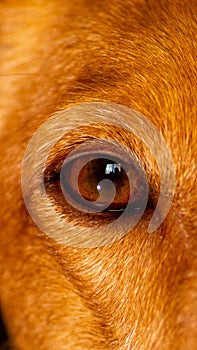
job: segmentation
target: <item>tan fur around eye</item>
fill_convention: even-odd
[[[0,155],[0,217],[1,243],[0,247],[1,299],[2,315],[14,350],[129,350],[195,350],[197,341],[196,252],[196,164],[197,146],[196,119],[197,111],[196,88],[197,82],[196,59],[196,0],[103,0],[87,0],[27,1],[5,0],[0,3],[1,19],[1,72]],[[168,215],[162,225],[153,233],[148,233],[147,228],[152,214],[148,210],[139,224],[124,237],[110,245],[94,249],[74,248],[58,244],[39,230],[29,215],[23,200],[21,188],[21,164],[27,144],[39,127],[54,114],[80,103],[97,101],[113,102],[132,108],[146,116],[162,134],[171,152],[176,170],[176,189],[174,199]],[[115,128],[100,131],[94,127],[87,132],[99,138],[102,133],[115,137],[133,147],[137,156],[141,152],[149,179],[159,192],[158,169],[150,154],[138,141],[133,142],[130,133],[124,132],[120,135]],[[83,139],[83,130],[78,129],[69,135],[74,139]]]

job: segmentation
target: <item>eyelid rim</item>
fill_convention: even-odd
[[[108,202],[104,204],[103,201],[104,208],[99,205],[99,202],[95,203],[94,210],[92,204],[87,200],[81,196],[78,186],[78,180],[80,172],[84,165],[95,159],[105,158],[114,162],[118,159],[122,164],[123,168],[127,174],[129,182],[130,188],[130,194],[126,207],[133,208],[132,202],[134,206],[133,195],[133,183],[132,179],[129,174],[129,169],[133,169],[137,175],[137,176],[141,178],[141,183],[143,180],[143,187],[145,191],[145,195],[143,197],[144,201],[142,206],[142,202],[140,199],[141,206],[145,209],[148,199],[148,187],[147,179],[143,170],[139,168],[130,155],[127,155],[128,163],[114,156],[114,154],[111,155],[101,154],[100,146],[99,148],[99,153],[90,152],[86,153],[89,159],[83,159],[82,164],[83,165],[79,164],[79,167],[74,167],[75,174],[72,178],[72,181],[76,190],[75,195],[77,194],[79,201],[75,199],[70,195],[70,191],[64,191],[64,185],[62,188],[62,182],[66,175],[62,175],[62,171],[65,172],[64,166],[71,164],[76,160],[80,158],[86,158],[78,154],[78,148],[73,150],[69,159],[69,154],[63,163],[61,167],[56,175],[60,177],[57,178],[53,176],[50,178],[50,174],[46,176],[47,178],[46,184],[51,181],[53,183],[60,179],[60,192],[63,193],[65,201],[80,212],[89,213],[100,213],[112,204],[111,197]],[[54,197],[52,196],[49,195],[49,199]],[[132,215],[131,214],[130,210],[128,215]],[[74,153],[74,156],[71,155]],[[85,147],[87,149],[86,144]]]
[[[121,144],[116,141],[112,140],[98,139],[93,140],[89,140],[85,142],[85,147],[84,144],[77,147],[77,153],[75,156],[74,150],[68,153],[68,151],[65,151],[65,156],[62,152],[61,158],[56,155],[48,163],[46,167],[45,172],[50,173],[51,168],[58,169],[54,172],[60,172],[62,167],[65,163],[69,163],[75,160],[85,156],[92,155],[101,155],[101,158],[107,158],[107,156],[112,157],[116,160],[116,157],[122,163],[129,165],[131,159],[133,160],[132,165],[138,173],[140,171],[144,172],[143,164],[133,151],[124,145]],[[111,148],[110,151],[105,149],[107,145]],[[74,153],[72,156],[69,156],[70,153]],[[80,148],[84,152],[80,153]],[[69,160],[66,159],[69,158]],[[79,150],[79,155],[78,153]]]

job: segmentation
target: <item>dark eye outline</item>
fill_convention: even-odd
[[[45,187],[47,195],[50,197],[49,191],[48,189],[52,187],[53,187],[53,182],[58,182],[60,179],[60,175],[61,167],[63,163],[63,159],[58,160],[60,161],[54,162],[53,160],[52,166],[52,170],[49,163],[48,167],[45,170]],[[103,212],[102,212],[95,215],[87,215],[87,219],[92,220],[92,224],[94,221],[98,221],[98,217],[105,215],[105,218],[107,218],[111,220],[114,220],[121,215],[121,213],[126,209],[124,208],[121,210],[111,210],[113,211],[107,210]],[[116,162],[118,158],[122,163],[124,162],[119,158],[119,154],[118,153],[114,155],[115,154],[111,152],[99,153],[106,158],[110,155]],[[65,210],[61,210],[60,206],[58,206],[58,209],[62,216],[65,216],[66,220],[67,219],[67,215],[71,214],[74,215],[74,211],[70,208]],[[139,160],[134,157],[133,158],[133,162],[132,164],[135,169],[142,174],[142,170],[140,165],[139,164]],[[137,203],[130,203],[130,205],[133,209],[131,210],[137,210],[135,211],[139,213],[141,209],[140,206],[140,201]],[[79,156],[77,157],[83,156],[87,152],[83,153]],[[53,205],[57,204],[58,203],[53,200]],[[70,162],[75,160],[75,158],[72,158]],[[78,216],[79,214],[81,212],[78,212]],[[124,164],[126,164],[125,161]]]

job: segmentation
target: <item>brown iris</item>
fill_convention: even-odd
[[[77,203],[83,212],[83,209],[94,211],[123,211],[129,203],[133,205],[137,203],[143,198],[144,188],[144,183],[143,178],[136,168],[134,166],[126,164],[118,158],[112,157],[107,158],[107,155],[97,155],[93,160],[91,155],[83,155],[63,165],[61,172],[61,187],[64,194],[70,199],[71,199],[73,204]]]

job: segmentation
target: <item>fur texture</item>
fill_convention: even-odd
[[[2,46],[1,54],[2,66],[1,72],[2,96],[0,159],[1,237],[1,298],[2,312],[13,349],[18,350],[71,350],[118,350],[175,350],[196,349],[197,337],[197,272],[196,249],[197,245],[196,228],[196,113],[197,109],[196,40],[197,25],[196,16],[197,0],[133,0],[91,1],[87,0],[25,1],[3,0],[1,4]],[[55,112],[81,102],[110,101],[128,106],[142,113],[153,122],[163,135],[171,151],[177,174],[176,192],[170,212],[160,228],[152,234],[146,232],[153,211],[147,211],[138,225],[125,237],[109,246],[93,249],[79,249],[59,245],[45,235],[36,227],[28,214],[22,197],[20,179],[22,161],[25,149],[32,135],[43,122]],[[157,189],[157,168],[147,166],[148,175]],[[83,133],[98,138],[100,132],[94,128]],[[79,134],[77,130],[72,136],[73,147],[78,141]],[[139,149],[137,154],[143,158],[144,151]],[[105,135],[112,130],[101,130]],[[119,135],[119,141],[124,142]]]

